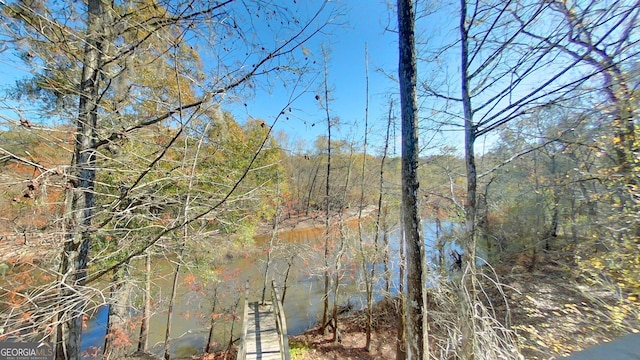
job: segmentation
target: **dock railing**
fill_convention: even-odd
[[[281,352],[281,360],[290,360],[290,352],[289,347],[287,326],[286,319],[283,307],[277,286],[276,285],[275,280],[272,280],[271,286],[272,292],[272,304],[274,312],[276,319],[276,326],[279,337],[280,346]]]
[[[243,319],[242,332],[240,342],[240,346],[238,351],[237,358],[242,360],[246,359],[246,344],[248,328],[248,323],[249,303],[248,299],[249,285],[248,279],[245,285],[244,302]]]

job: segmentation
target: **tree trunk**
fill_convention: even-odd
[[[339,332],[338,325],[338,314],[339,294],[340,278],[341,260],[344,251],[345,239],[344,235],[341,230],[340,239],[340,243],[338,252],[336,256],[335,269],[335,280],[333,285],[333,289],[334,296],[332,312],[333,331],[333,335],[332,340],[334,344],[341,342],[341,336]],[[342,223],[340,226],[343,227]]]
[[[467,187],[467,193],[465,207],[465,226],[464,251],[462,265],[462,272],[468,275],[461,278],[464,283],[460,284],[462,293],[468,291],[469,297],[461,296],[461,304],[462,338],[462,358],[469,359],[474,357],[475,329],[475,317],[473,313],[476,295],[474,288],[476,245],[475,223],[477,210],[476,202],[477,182],[477,172],[476,168],[474,146],[476,138],[476,127],[473,122],[473,115],[471,103],[471,96],[469,86],[469,51],[468,47],[469,37],[468,30],[466,26],[467,18],[466,0],[461,0],[460,32],[461,36],[461,93],[464,116],[465,156]]]
[[[274,242],[278,234],[278,228],[280,208],[280,201],[281,197],[280,192],[280,182],[279,173],[276,173],[277,180],[276,181],[276,192],[275,196],[276,202],[276,207],[273,221],[272,230],[269,243],[267,251],[267,257],[265,267],[265,271],[263,280],[263,286],[261,299],[261,303],[264,304],[266,300],[266,296],[267,288],[269,285],[268,276],[270,268],[272,251],[273,250]]]
[[[78,114],[76,121],[75,148],[69,183],[70,189],[67,193],[67,207],[65,223],[66,231],[60,271],[64,279],[60,291],[60,299],[62,306],[58,315],[59,323],[57,330],[56,359],[79,359],[85,301],[80,288],[85,283],[94,205],[95,155],[96,128],[97,124],[100,81],[101,51],[106,31],[105,20],[106,11],[101,0],[88,0],[88,10],[86,44],[83,57],[83,66],[79,92],[80,96]]]
[[[493,245],[489,237],[488,228],[488,206],[487,202],[488,190],[488,184],[484,190],[479,193],[477,200],[477,227],[476,231],[480,244],[484,244],[486,247],[487,256],[487,260],[491,260],[494,252]]]
[[[385,213],[383,216],[381,225],[381,229],[383,236],[383,242],[384,246],[383,253],[383,264],[385,281],[384,288],[386,294],[390,294],[391,280],[391,271],[389,266],[390,260],[389,237],[389,228],[387,222],[387,216],[389,216],[384,209]]]
[[[151,315],[151,250],[147,248],[145,259],[145,287],[144,300],[140,330],[139,340],[138,345],[138,352],[146,352],[148,349],[148,339],[149,323]]]
[[[405,342],[405,314],[404,307],[405,271],[404,230],[404,226],[402,226],[400,235],[403,240],[399,247],[399,264],[398,299],[398,318],[396,342],[396,360],[403,360],[407,359],[407,356]]]
[[[428,350],[425,321],[426,317],[426,301],[424,264],[424,250],[418,206],[418,192],[419,186],[417,173],[419,152],[418,141],[418,128],[417,124],[418,114],[416,89],[417,77],[417,70],[415,48],[415,17],[412,0],[398,0],[399,60],[399,75],[402,121],[402,195],[404,238],[406,246],[407,268],[407,300],[405,304],[405,309],[407,356],[411,359],[428,359]]]
[[[129,309],[130,304],[131,284],[130,274],[127,262],[125,264],[116,269],[114,275],[112,282],[107,327],[107,333],[105,340],[103,354],[105,359],[120,359],[124,357],[128,349],[126,344],[130,343],[131,335],[127,325],[130,318]]]
[[[329,110],[329,97],[328,78],[327,55],[325,50],[323,47],[324,65],[324,97],[328,136],[327,143],[327,160],[326,173],[325,196],[326,205],[325,209],[326,213],[325,222],[325,237],[324,260],[325,271],[324,274],[324,290],[323,313],[320,332],[325,334],[325,325],[327,322],[329,310],[329,299],[330,283],[329,266],[330,230],[330,213],[331,209],[330,188],[331,156],[331,120]]]
[[[179,273],[181,268],[182,260],[182,251],[180,252],[176,266],[174,271],[172,285],[171,293],[168,306],[167,315],[165,336],[164,347],[164,360],[170,360],[170,343],[171,339],[170,334],[172,325],[173,313],[174,306],[177,293],[178,284],[179,278]],[[185,247],[183,243],[182,249]]]
[[[389,268],[390,257],[389,244],[389,231],[387,223],[387,219],[388,213],[382,202],[384,189],[384,168],[389,148],[390,131],[391,131],[393,115],[393,100],[390,101],[387,124],[383,154],[381,161],[380,168],[379,188],[378,209],[376,224],[376,232],[382,232],[383,238],[383,244],[384,248],[383,253],[384,277],[385,281],[384,290],[388,294],[390,290],[391,278],[391,272]]]
[[[551,159],[551,173],[553,177],[552,208],[551,223],[545,235],[545,250],[548,251],[550,250],[550,240],[556,238],[557,236],[560,218],[560,205],[561,197],[560,181],[558,180],[556,156],[552,155],[550,161]]]
[[[287,261],[287,268],[285,272],[283,283],[283,289],[281,301],[284,305],[288,287],[288,282],[290,271],[293,265],[293,261],[294,261],[296,255],[292,255]]]
[[[369,97],[368,52],[368,48],[365,42],[365,81],[366,85],[365,98],[365,119],[363,151],[362,176],[360,186],[360,198],[358,208],[358,234],[360,247],[360,251],[362,256],[362,267],[366,293],[366,310],[365,351],[370,351],[371,341],[372,319],[373,295],[373,285],[375,274],[375,264],[378,250],[379,226],[376,225],[376,232],[374,236],[374,245],[375,247],[374,258],[369,275],[367,266],[370,262],[367,258],[365,248],[365,243],[362,225],[362,212],[365,200],[366,172],[366,165],[368,138],[368,103]],[[378,207],[378,216],[376,222],[379,225],[380,213],[380,200]],[[379,181],[382,185],[382,176]],[[379,199],[381,199],[382,193],[380,193]],[[381,162],[384,164],[384,160]]]
[[[460,25],[462,53],[462,79],[461,83],[462,93],[462,100],[464,115],[465,153],[467,188],[467,192],[465,208],[465,264],[463,264],[473,270],[475,266],[475,223],[477,208],[476,203],[477,181],[477,172],[476,168],[474,146],[476,138],[476,128],[473,123],[473,119],[469,86],[468,61],[468,31],[465,25],[466,19],[466,0],[461,0],[462,6],[462,12]]]
[[[214,340],[213,338],[215,325],[215,314],[218,297],[218,286],[216,286],[214,290],[213,297],[212,306],[211,310],[208,337],[204,353],[209,355],[211,352],[211,346]]]
[[[236,319],[238,319],[238,308],[240,301],[240,297],[237,297],[231,315],[232,315],[232,319],[231,328],[229,334],[229,340],[227,344],[227,347],[225,355],[225,359],[231,358],[230,357],[230,356],[234,341],[234,330],[236,322]]]
[[[334,271],[335,275],[334,289],[333,314],[333,342],[336,343],[341,342],[341,336],[338,327],[338,314],[339,294],[339,290],[342,260],[344,254],[346,233],[345,234],[344,214],[342,208],[339,211],[339,247],[336,255]],[[352,166],[353,150],[353,146],[349,158],[349,162],[344,189],[342,196],[346,200],[350,179]]]
[[[312,176],[311,182],[309,186],[308,193],[306,201],[305,210],[305,216],[309,216],[310,204],[312,196],[313,190],[315,188],[315,184],[317,179],[317,177],[320,167],[318,163],[318,166],[315,166],[314,173],[313,178]]]

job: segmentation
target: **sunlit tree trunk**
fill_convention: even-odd
[[[405,309],[407,356],[411,359],[428,359],[428,353],[426,319],[426,299],[424,263],[424,250],[418,205],[418,191],[419,187],[417,170],[419,153],[418,140],[418,113],[416,87],[417,79],[417,72],[415,42],[415,17],[413,1],[407,0],[398,0],[399,62],[399,76],[402,122],[402,212],[407,263],[407,298],[405,302]]]
[[[365,121],[364,134],[363,153],[362,174],[360,186],[360,197],[358,211],[358,232],[360,251],[362,258],[362,268],[366,292],[366,309],[365,350],[370,352],[371,339],[373,296],[373,286],[375,274],[375,258],[377,255],[377,246],[379,234],[377,227],[374,236],[374,241],[375,251],[373,260],[368,259],[365,249],[365,242],[362,225],[362,212],[364,205],[365,197],[366,175],[366,165],[368,138],[368,103],[369,97],[368,88],[369,84],[368,67],[368,47],[365,43],[365,80],[366,84],[365,101]],[[380,209],[380,203],[378,209],[378,214],[377,223],[379,223]],[[367,265],[372,265],[369,271]],[[382,193],[379,194],[381,199]]]
[[[323,314],[320,331],[325,333],[329,312],[329,298],[330,286],[329,263],[329,253],[331,240],[330,237],[330,213],[331,209],[330,186],[331,160],[331,131],[332,127],[329,109],[328,67],[327,64],[328,60],[328,56],[325,49],[323,47],[324,67],[324,108],[326,113],[327,129],[327,160],[326,173],[325,196],[325,229],[324,264],[325,269],[324,274]]]
[[[477,209],[476,204],[477,180],[477,172],[476,168],[474,147],[476,138],[476,128],[473,123],[473,119],[469,83],[468,67],[469,69],[468,31],[466,23],[467,16],[466,9],[466,0],[461,0],[462,7],[460,24],[461,40],[461,66],[462,70],[461,83],[462,102],[464,115],[465,155],[467,186],[467,193],[465,207],[465,264],[463,264],[473,270],[475,262],[475,221]]]
[[[384,169],[389,149],[390,134],[393,118],[393,100],[391,100],[389,106],[383,154],[380,166],[379,189],[379,194],[377,207],[376,228],[376,234],[381,232],[383,237],[383,257],[384,275],[385,283],[384,288],[386,293],[389,293],[391,281],[391,272],[389,268],[390,259],[389,238],[389,231],[387,223],[388,212],[382,203],[384,190]]]
[[[460,32],[461,36],[461,91],[464,119],[464,140],[467,187],[467,193],[464,207],[465,211],[465,227],[464,250],[462,266],[462,270],[465,275],[460,280],[466,283],[461,284],[462,292],[466,289],[469,293],[469,299],[462,300],[460,306],[465,321],[462,325],[462,357],[466,359],[474,357],[475,327],[475,318],[473,314],[473,302],[475,302],[474,280],[475,272],[476,241],[475,226],[477,208],[476,204],[477,176],[474,147],[476,138],[476,128],[473,122],[471,99],[469,84],[469,36],[467,24],[467,7],[466,0],[461,0]]]

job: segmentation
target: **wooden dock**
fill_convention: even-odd
[[[249,302],[248,295],[248,284],[245,293],[245,303],[243,321],[242,343],[237,358],[241,360],[251,360],[255,359],[266,360],[290,360],[286,320],[280,298],[274,281],[271,286],[272,301],[261,304],[258,302]]]

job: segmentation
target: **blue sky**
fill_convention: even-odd
[[[368,49],[369,103],[369,123],[376,125],[386,122],[389,100],[389,94],[397,92],[397,86],[384,72],[395,76],[397,71],[397,34],[391,31],[385,30],[385,27],[395,28],[395,14],[388,11],[386,2],[382,0],[351,0],[340,2],[343,16],[338,19],[339,25],[331,27],[327,35],[314,38],[306,48],[313,49],[310,56],[320,65],[324,62],[319,46],[324,45],[328,50],[328,67],[330,95],[330,113],[332,117],[339,117],[341,125],[334,129],[336,138],[361,139],[364,133],[366,94],[365,45]],[[326,134],[326,114],[315,98],[316,94],[322,95],[323,74],[320,73],[314,84],[309,85],[309,92],[302,95],[294,104],[288,120],[284,118],[279,119],[274,129],[286,132],[292,140],[303,139],[311,144],[317,136]],[[288,90],[280,88],[272,89],[272,93],[258,92],[254,98],[248,100],[246,110],[242,105],[231,110],[237,117],[248,116],[259,118],[271,123],[286,104],[289,96]]]
[[[393,79],[397,78],[398,50],[397,20],[395,10],[395,1],[383,0],[339,0],[330,2],[340,8],[341,17],[337,21],[339,25],[332,27],[328,34],[312,39],[307,46],[314,49],[312,56],[320,65],[324,61],[319,47],[323,45],[329,49],[328,66],[330,94],[330,117],[339,117],[341,125],[332,129],[332,137],[362,143],[364,134],[366,95],[365,45],[368,53],[369,101],[368,111],[369,141],[369,152],[381,152],[386,128],[390,97],[397,100],[398,85]],[[311,147],[315,138],[327,134],[326,114],[315,98],[316,94],[322,95],[323,74],[321,72],[314,85],[310,85],[309,92],[296,101],[289,119],[280,118],[273,129],[286,132],[291,140],[303,139]],[[281,88],[272,89],[271,93],[261,92],[247,101],[247,107],[240,105],[230,109],[239,120],[248,116],[260,118],[271,124],[286,103],[289,93]],[[438,15],[423,19],[418,24],[423,32],[419,38],[437,46],[457,38],[457,17],[446,15],[451,11],[451,7],[441,7]],[[433,139],[440,145],[462,144],[462,131],[447,132],[436,135],[424,130],[424,139]],[[394,140],[398,153],[400,148],[400,120],[396,119],[396,136]],[[458,60],[451,62],[445,60],[450,72],[458,72]],[[440,62],[430,70],[440,75],[445,73]],[[430,126],[428,117],[431,112],[423,113],[422,126]],[[305,0],[307,4],[317,4],[320,0]],[[398,114],[399,104],[396,100],[394,111]]]
[[[331,116],[339,117],[344,125],[338,129],[345,137],[354,136],[348,134],[357,132],[362,133],[364,129],[354,130],[353,126],[361,123],[364,128],[365,105],[365,43],[368,47],[369,59],[369,86],[370,90],[369,119],[373,122],[386,115],[388,103],[388,93],[397,87],[379,69],[395,75],[397,64],[397,34],[385,30],[385,26],[395,27],[395,15],[388,12],[386,0],[340,0],[330,2],[328,6],[338,8],[340,15],[336,20],[339,24],[329,27],[326,34],[314,37],[306,47],[311,50],[311,57],[320,65],[324,62],[319,46],[324,45],[329,51],[328,63],[329,79],[332,100],[330,104]],[[316,83],[309,85],[309,93],[301,96],[292,107],[293,113],[289,120],[280,119],[275,129],[289,134],[292,139],[302,138],[311,143],[317,136],[326,133],[325,113],[319,106],[314,94],[320,91],[322,74],[319,74]],[[222,105],[227,109],[232,111],[241,122],[248,116],[263,119],[268,122],[273,121],[283,107],[288,103],[289,92],[281,87],[271,88],[271,92],[259,91],[255,96],[242,102],[248,104],[246,108],[242,105]],[[0,88],[4,89],[15,84],[16,80],[27,75],[26,68],[11,50],[0,52]],[[313,11],[321,1],[315,0],[298,0],[298,5],[309,5],[309,11]],[[10,114],[3,111],[5,117]]]
[[[330,116],[340,118],[340,125],[332,130],[334,139],[344,139],[361,142],[364,135],[365,106],[366,102],[365,45],[368,49],[369,111],[370,144],[377,144],[379,150],[385,131],[390,96],[397,98],[398,86],[389,76],[396,77],[398,57],[396,23],[395,9],[389,9],[388,0],[333,0],[327,5],[338,10],[339,16],[336,21],[324,34],[314,37],[305,47],[311,51],[310,57],[322,67],[323,57],[319,47],[324,46],[328,49],[328,80],[331,91]],[[315,97],[316,93],[322,95],[322,73],[317,73],[315,80],[291,107],[292,112],[287,114],[289,119],[281,117],[274,127],[275,131],[282,131],[288,134],[291,141],[304,140],[310,147],[317,136],[326,134],[326,114]],[[280,86],[272,86],[269,91],[258,89],[253,97],[243,100],[238,103],[223,104],[223,109],[231,111],[241,123],[248,117],[260,118],[271,124],[287,104],[291,91]],[[24,76],[23,66],[9,50],[0,53],[0,89],[15,84],[15,80]],[[428,23],[437,30],[447,27],[455,28],[456,24],[441,18],[435,18]],[[322,0],[297,0],[297,6],[307,6],[309,11],[314,11]],[[399,140],[399,119],[396,140]],[[8,114],[0,109],[0,116]],[[390,1],[392,8],[396,2]],[[396,102],[395,109],[400,107]]]

